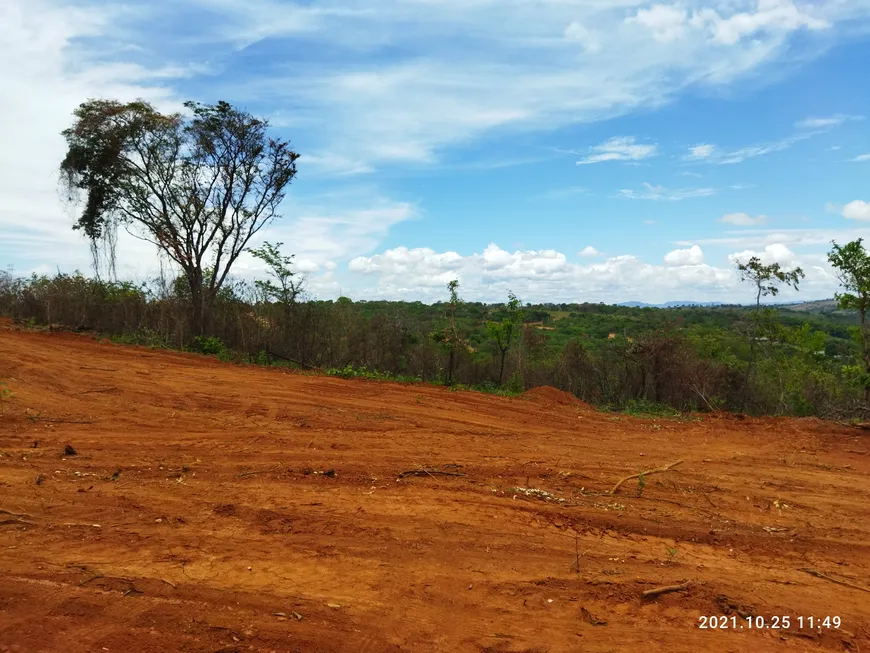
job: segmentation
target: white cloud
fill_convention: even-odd
[[[748,159],[754,158],[786,150],[800,142],[814,137],[840,125],[847,120],[861,119],[860,117],[839,115],[832,117],[807,119],[794,124],[800,130],[793,134],[777,140],[765,142],[734,149],[724,149],[712,144],[701,144],[690,148],[688,153],[682,160],[705,163],[724,165],[731,165],[741,163]]]
[[[674,190],[644,182],[643,184],[644,190],[638,191],[630,189],[621,189],[619,192],[621,196],[629,199],[663,201],[679,201],[692,198],[705,197],[715,194],[715,189],[709,188],[679,189]]]
[[[754,218],[745,213],[740,212],[738,213],[731,213],[723,215],[719,220],[721,222],[734,225],[743,226],[753,226],[762,224],[767,221],[767,217],[764,215],[760,215]]]
[[[763,264],[768,265],[774,263],[780,264],[783,268],[792,269],[798,266],[799,262],[794,252],[785,245],[781,243],[774,243],[769,245],[765,246],[764,250],[760,251],[747,250],[729,255],[729,260],[732,264],[741,263],[745,263],[753,257],[759,258]]]
[[[684,158],[687,160],[691,160],[695,161],[708,159],[714,154],[717,149],[715,145],[709,144],[700,144],[690,148],[689,154]]]
[[[718,9],[710,6],[688,13],[686,9],[678,4],[656,4],[648,8],[639,9],[634,16],[629,17],[625,22],[638,24],[649,30],[656,41],[666,43],[691,37],[699,39],[709,36],[717,43],[733,47],[750,37],[757,42],[762,35],[770,38],[804,28],[811,30],[821,30],[831,26],[828,21],[811,13],[808,7],[799,8],[792,0],[758,0],[754,11],[741,11],[727,14],[737,3],[719,3]],[[724,18],[720,11],[726,14]]]
[[[592,246],[588,246],[578,253],[582,257],[596,257],[600,256],[600,252],[596,248]]]
[[[765,260],[802,264],[808,273],[799,297],[818,298],[830,296],[836,287],[836,280],[825,263],[824,256],[798,256],[783,246],[774,246],[760,252],[745,251],[735,254],[721,267],[706,264],[701,248],[696,245],[669,253],[662,265],[649,264],[634,256],[622,255],[591,263],[570,263],[553,250],[508,252],[491,243],[483,252],[466,255],[450,252],[439,253],[429,248],[410,249],[401,247],[388,250],[380,254],[354,259],[348,266],[361,284],[354,293],[355,298],[410,298],[431,301],[443,300],[446,295],[446,284],[453,279],[460,279],[462,296],[468,300],[503,301],[507,290],[511,289],[525,301],[568,302],[572,301],[615,302],[641,297],[650,303],[673,300],[748,301],[748,292],[734,269],[733,258],[759,253]],[[796,297],[791,291],[782,291],[782,298]]]
[[[795,126],[800,129],[827,129],[838,126],[849,120],[854,120],[859,119],[861,117],[838,114],[833,116],[809,118],[796,122]]]
[[[847,242],[859,238],[870,239],[870,225],[865,227],[851,228],[823,228],[783,229],[773,231],[764,229],[745,229],[729,231],[726,235],[709,238],[701,238],[690,241],[677,241],[677,245],[684,247],[694,244],[731,248],[756,249],[762,249],[768,245],[781,244],[794,248],[811,248],[817,250],[821,247],[827,249],[833,239],[839,242]]]
[[[851,160],[854,162],[859,162],[870,161],[870,153],[866,153],[868,154],[863,154],[855,157]]]
[[[870,220],[870,203],[862,200],[855,200],[848,203],[842,208],[842,214],[846,219],[861,220]]]
[[[4,0],[0,5],[0,60],[7,62],[0,75],[0,167],[3,171],[0,183],[0,261],[13,262],[29,271],[47,263],[50,272],[56,264],[86,269],[90,261],[88,249],[80,233],[72,231],[73,217],[62,208],[58,191],[58,167],[65,152],[65,143],[59,132],[71,125],[73,109],[89,97],[112,97],[127,102],[141,97],[164,109],[175,110],[182,107],[167,84],[189,74],[190,70],[180,66],[158,65],[153,68],[119,61],[109,62],[91,58],[81,44],[81,40],[103,37],[112,30],[111,24],[118,10],[111,7],[67,6],[41,0]],[[129,274],[138,274],[140,261],[153,257],[153,248],[131,238],[123,238],[120,244],[120,267]]]
[[[657,151],[657,146],[653,144],[640,144],[632,137],[616,137],[590,149],[593,153],[581,160],[577,161],[577,165],[582,165],[613,161],[639,161],[654,156]]]
[[[830,27],[828,20],[811,15],[809,5],[799,9],[792,0],[758,0],[756,11],[748,11],[735,13],[724,19],[713,9],[700,10],[693,17],[693,24],[698,26],[702,25],[712,30],[718,42],[728,45],[733,45],[746,37],[757,36],[759,32],[784,33],[803,28],[811,30],[820,30]]]
[[[593,53],[599,51],[601,47],[597,39],[580,21],[572,21],[565,29],[564,35],[567,40],[578,43],[588,52]]]
[[[673,250],[665,255],[664,260],[667,266],[691,266],[702,265],[704,262],[704,255],[702,250],[698,245],[694,245],[689,248]]]
[[[646,9],[639,9],[635,16],[628,18],[625,22],[636,23],[650,30],[655,40],[665,43],[682,38],[685,34],[688,15],[685,9],[669,5],[658,4]]]

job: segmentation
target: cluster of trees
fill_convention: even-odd
[[[645,401],[685,410],[717,410],[863,417],[870,401],[870,342],[865,321],[870,299],[870,259],[861,240],[833,247],[828,259],[839,273],[844,292],[836,297],[841,308],[857,316],[854,328],[832,318],[796,319],[761,304],[785,286],[797,289],[805,273],[754,259],[738,264],[739,275],[752,287],[755,303],[751,309],[635,309],[599,305],[523,306],[512,292],[501,306],[461,302],[458,280],[449,283],[447,301],[430,307],[418,303],[303,300],[302,283],[281,243],[250,247],[252,239],[273,220],[296,171],[297,155],[288,142],[270,137],[267,122],[223,102],[213,105],[187,103],[188,114],[162,114],[148,103],[91,100],[78,107],[72,127],[63,132],[68,148],[60,167],[65,191],[81,210],[74,226],[90,238],[97,276],[65,275],[19,279],[0,274],[0,311],[21,320],[95,330],[132,343],[188,348],[253,362],[292,361],[296,366],[374,371],[378,374],[515,391],[541,384],[558,386],[589,402],[616,407]],[[154,244],[180,273],[138,285],[100,278],[104,269],[114,276],[114,246],[119,228]],[[269,277],[249,284],[234,278],[230,270],[245,250],[265,263]]]

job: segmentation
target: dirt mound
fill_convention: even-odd
[[[551,386],[540,386],[531,389],[523,393],[520,397],[545,405],[570,405],[592,410],[591,406],[580,400],[570,393],[563,391]]]

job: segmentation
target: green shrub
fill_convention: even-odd
[[[212,336],[197,336],[194,340],[191,350],[208,355],[227,356],[227,348],[219,337]]]

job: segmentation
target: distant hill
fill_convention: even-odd
[[[800,312],[825,313],[833,313],[839,310],[837,301],[833,299],[820,300],[803,302],[792,304],[786,304],[780,307],[785,309]]]
[[[621,306],[636,308],[669,308],[695,306],[696,307],[710,307],[723,305],[723,302],[699,302],[685,300],[687,301],[670,301],[660,304],[652,304],[636,301],[624,302],[617,305]]]
[[[843,312],[839,311],[837,301],[833,299],[822,299],[795,303],[779,302],[766,302],[762,305],[792,311],[808,313],[822,313],[826,314]],[[752,306],[751,304],[731,304],[720,302],[702,302],[687,300],[671,301],[657,304],[653,304],[637,301],[624,302],[616,305],[619,306],[633,308],[658,308],[662,309],[684,307],[697,307]]]

